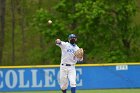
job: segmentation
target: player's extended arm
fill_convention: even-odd
[[[56,39],[55,43],[57,43],[55,44],[61,48],[65,48],[66,44],[66,42],[59,40],[61,39]]]

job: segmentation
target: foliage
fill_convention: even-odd
[[[87,63],[94,61],[97,63],[106,62],[119,62],[128,61],[131,59],[129,59],[132,54],[131,53],[131,47],[132,47],[131,43],[135,32],[134,28],[135,28],[134,24],[132,22],[132,18],[135,14],[136,10],[135,2],[134,0],[126,1],[122,0],[116,1],[111,2],[111,0],[93,0],[95,1],[87,0],[83,0],[82,2],[76,1],[71,1],[61,0],[55,8],[58,13],[57,18],[58,19],[60,19],[63,24],[63,25],[59,25],[59,28],[65,28],[60,30],[60,32],[64,30],[68,32],[72,32],[79,35],[78,36],[79,41],[78,44],[85,49],[86,59]],[[39,30],[43,29],[43,34],[46,34],[49,38],[45,40],[49,40],[52,37],[57,37],[54,35],[58,35],[56,30],[58,26],[58,24],[54,23],[51,28],[51,32],[47,31],[47,26],[38,26]],[[41,24],[44,25],[44,23],[49,19],[45,19],[47,20],[41,22],[36,20],[36,22]],[[63,34],[67,32],[65,32],[60,34],[61,39],[65,34]],[[45,17],[41,16],[44,18],[48,18],[50,17]],[[53,54],[51,50],[50,55]],[[54,20],[56,20],[55,17]],[[60,20],[59,23],[60,24]]]
[[[45,38],[44,37],[46,45],[47,48],[41,52],[43,53],[39,54],[46,60],[48,61],[46,63],[50,64],[53,63],[59,63],[60,61],[60,50],[58,49],[57,48],[55,44],[55,39],[61,37],[66,37],[65,27],[63,23],[60,21],[56,19],[58,18],[52,17],[52,15],[48,13],[49,12],[43,9],[39,9],[33,17],[33,20],[32,25],[35,29],[35,30],[40,32],[40,34],[42,34]],[[48,20],[52,20],[53,23],[52,24],[48,24]],[[56,55],[55,54],[56,58],[50,59],[51,58],[54,56],[54,52]]]
[[[117,62],[140,61],[140,50],[139,45],[140,36],[139,38],[140,33],[140,29],[139,25],[136,25],[134,21],[139,19],[135,15],[139,13],[138,9],[136,5],[136,0],[59,0],[61,1],[55,0],[15,0],[15,41],[14,39],[15,47],[15,65],[25,65],[48,64],[60,64],[61,53],[60,48],[55,45],[55,39],[59,38],[64,41],[67,41],[67,36],[71,33],[75,33],[78,37],[78,43],[77,41],[78,46],[84,48],[85,56],[85,63],[105,63],[110,62],[108,63]],[[6,0],[6,14],[5,19],[6,17],[5,27],[6,25],[5,32],[5,45],[3,50],[3,54],[2,65],[12,65],[11,60],[12,53],[11,50],[11,11],[10,0]],[[52,20],[53,23],[50,25],[48,24],[48,20]],[[24,35],[22,33],[24,27]],[[22,28],[21,23],[24,23]]]
[[[129,57],[132,55],[130,54],[131,48],[131,41],[134,37],[133,36],[135,32],[134,32],[135,27],[133,23],[132,22],[132,18],[135,14],[136,10],[135,1],[133,0],[126,1],[124,0],[115,1],[111,2],[110,0],[95,0],[93,1],[89,0],[85,0],[85,2],[76,4],[76,13],[73,18],[78,21],[77,22],[78,26],[76,30],[78,30],[84,40],[86,40],[86,43],[83,43],[84,48],[87,50],[87,54],[89,54],[89,59],[94,57],[94,58],[98,57],[101,58],[95,61],[102,61],[100,60],[101,59],[108,59],[103,61],[113,60],[110,62],[115,62],[115,60],[119,62],[121,60],[116,56],[120,55],[114,51],[120,51],[121,54],[123,54],[121,62],[122,61],[129,61]],[[114,56],[110,58],[110,57],[105,56],[107,52],[108,55],[112,55],[113,52],[113,54]],[[114,55],[114,52],[115,53],[117,54]],[[92,45],[92,50],[91,48]],[[108,58],[103,58],[106,57]]]

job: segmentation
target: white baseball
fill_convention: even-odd
[[[52,21],[50,20],[48,20],[48,24],[52,24]]]

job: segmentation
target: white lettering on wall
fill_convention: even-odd
[[[77,73],[76,76],[77,82],[77,86],[82,86],[83,84],[81,77],[82,73],[82,68],[78,68],[76,69]]]
[[[0,88],[3,88],[3,81],[2,80],[3,76],[3,72],[1,70],[0,72]]]
[[[45,74],[45,83],[44,87],[55,87],[55,83],[56,83],[53,77],[55,77],[55,69],[46,69],[44,70]]]
[[[17,84],[17,75],[16,72],[14,70],[8,70],[5,76],[5,83],[6,83],[6,85],[8,88],[13,88],[16,87]],[[10,81],[10,80],[12,80]],[[12,78],[12,79],[11,79]]]
[[[22,69],[9,69],[4,72],[0,70],[0,90],[3,89],[5,90],[5,88],[8,89],[18,89],[23,88],[21,89],[34,88],[32,89],[37,88],[45,88],[50,87],[54,88],[59,86],[56,85],[59,84],[60,71],[59,70],[56,74],[57,70],[53,68],[48,69],[48,68],[46,69],[28,69],[30,70]],[[77,86],[81,86],[83,85],[82,76],[81,78],[82,74],[82,68],[76,68],[76,72],[77,72],[76,76]],[[40,71],[41,73],[41,74],[39,73]]]
[[[117,65],[116,68],[116,70],[128,70],[128,65]]]
[[[60,86],[60,71],[58,71],[57,77],[57,81]]]
[[[19,88],[28,88],[29,86],[29,81],[28,79],[26,83],[25,81],[24,77],[25,79],[24,74],[25,70],[18,70],[19,74]],[[27,79],[27,78],[26,77],[26,79]]]
[[[37,85],[37,74],[38,70],[31,70],[32,74],[32,86],[30,87],[42,87],[42,82],[41,79]]]

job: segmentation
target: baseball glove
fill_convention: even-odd
[[[83,48],[80,48],[74,53],[75,57],[80,58],[80,59],[83,58],[84,53]]]

